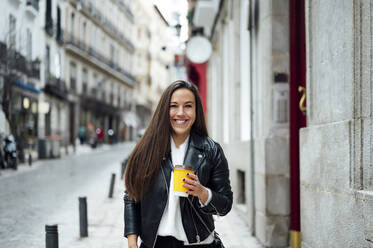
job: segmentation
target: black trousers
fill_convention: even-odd
[[[194,245],[189,245],[185,246],[183,241],[180,241],[175,238],[171,236],[158,236],[156,242],[155,247],[153,248],[213,248],[215,247],[214,244]],[[151,248],[153,247],[148,247],[143,243],[141,243],[140,248]]]

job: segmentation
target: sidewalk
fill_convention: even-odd
[[[100,207],[93,212],[89,213],[89,237],[82,239],[78,238],[68,247],[81,248],[127,248],[127,239],[123,237],[123,180],[117,180],[115,187],[113,199],[106,199],[102,202]],[[224,243],[226,248],[263,248],[250,233],[248,227],[240,217],[234,208],[227,216],[219,218],[216,222],[216,229]]]
[[[39,159],[37,158],[37,154],[35,155],[34,153],[32,160],[32,164],[31,166],[29,165],[27,160],[23,163],[19,163],[18,166],[17,170],[9,169],[1,169],[0,172],[0,178],[5,178],[14,175],[15,173],[20,174],[18,173],[23,173],[37,168],[41,165],[49,162],[50,161],[56,160],[71,156],[77,156],[94,152],[106,151],[111,149],[111,145],[112,146],[127,144],[134,144],[134,142],[121,142],[123,143],[113,144],[115,145],[103,144],[101,145],[96,148],[92,148],[88,145],[80,145],[80,144],[76,146],[75,153],[72,145],[68,146],[68,151],[67,155],[66,152],[65,148],[61,148],[60,153],[60,157],[56,158]]]

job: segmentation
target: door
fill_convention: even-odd
[[[305,7],[304,0],[290,0],[290,83],[290,164],[290,244],[292,248],[300,247],[301,243],[300,234],[301,223],[300,216],[300,185],[299,162],[299,129],[306,126],[306,111],[305,107],[306,87],[306,52],[305,29]]]

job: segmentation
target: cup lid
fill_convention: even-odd
[[[189,170],[193,170],[193,167],[189,165],[176,165],[175,164],[174,169],[180,169]]]

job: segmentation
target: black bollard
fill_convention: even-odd
[[[58,248],[58,226],[56,225],[45,225],[46,237],[46,248]]]
[[[86,197],[79,197],[79,207],[80,225],[80,237],[88,237],[88,225],[87,208],[87,202]]]
[[[28,163],[30,167],[32,164],[32,156],[30,153],[28,157]]]
[[[115,173],[113,173],[111,178],[110,187],[109,194],[109,198],[112,198],[113,194],[115,179]]]
[[[125,169],[125,163],[124,160],[121,164],[121,180],[123,180],[124,173]]]

